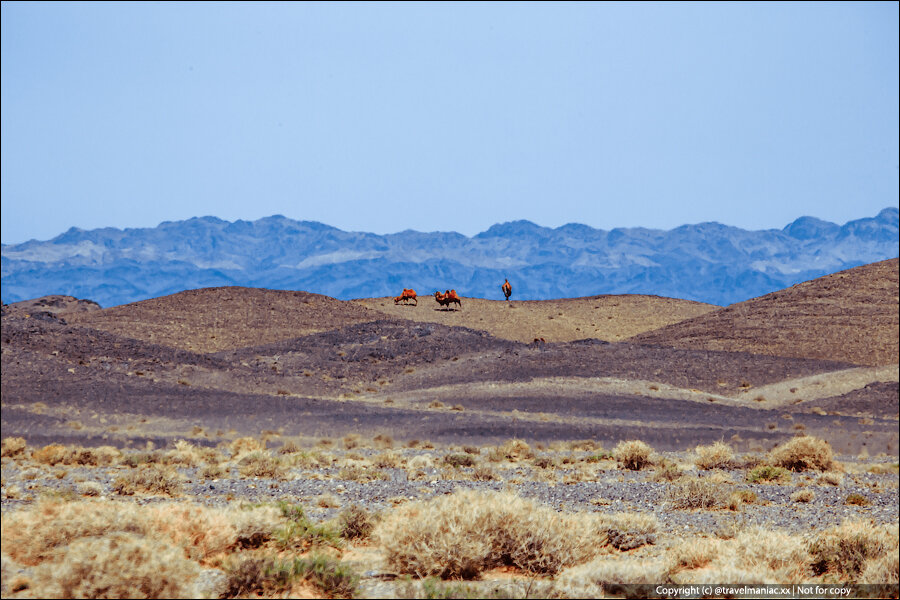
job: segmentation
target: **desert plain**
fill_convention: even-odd
[[[666,595],[658,587],[695,584],[866,584],[860,595],[896,597],[898,576],[898,259],[853,268],[728,307],[646,295],[609,295],[542,301],[516,300],[488,299],[462,297],[461,307],[442,307],[423,289],[414,305],[383,297],[344,301],[305,292],[230,287],[201,289],[105,309],[86,299],[53,296],[2,306],[2,589],[4,597],[577,597]]]

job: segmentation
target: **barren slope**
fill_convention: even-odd
[[[67,323],[90,327],[175,348],[205,353],[268,343],[382,318],[381,314],[356,304],[340,301],[326,296],[299,291],[283,291],[237,287],[222,287],[193,290],[89,313],[65,314]]]
[[[542,337],[546,342],[563,342],[592,338],[608,341],[618,341],[632,336],[714,311],[716,306],[691,301],[644,295],[603,295],[580,298],[535,301],[498,301],[463,297],[461,310],[442,310],[432,296],[420,296],[417,305],[395,305],[392,298],[359,299],[352,302],[381,312],[391,317],[467,327],[486,331],[498,338],[527,343]]]
[[[874,366],[898,364],[898,332],[900,328],[898,313],[898,258],[859,267],[817,279],[650,332],[640,334],[628,340],[635,343],[664,345],[681,348],[738,351],[792,357],[814,358]]]

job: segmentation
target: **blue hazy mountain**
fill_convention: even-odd
[[[503,299],[499,286],[507,276],[513,284],[513,299],[541,299],[627,293],[653,294],[727,305],[843,269],[898,256],[898,209],[891,207],[873,217],[850,221],[842,226],[812,217],[801,217],[780,230],[749,231],[716,223],[685,225],[668,231],[640,228],[601,230],[575,223],[549,229],[524,220],[498,224],[471,238],[454,232],[424,233],[410,230],[388,235],[343,231],[323,224],[274,216],[252,221],[229,222],[213,217],[194,218],[143,229],[71,229],[53,239],[2,246],[2,300],[7,303],[52,294],[63,294],[96,301],[107,307],[195,288],[234,285],[315,292],[343,299],[396,295],[406,286],[425,294],[454,287],[463,296]]]

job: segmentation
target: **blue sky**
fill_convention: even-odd
[[[643,226],[668,229],[686,223],[717,221],[750,229],[779,228],[803,214],[843,223],[898,204],[900,165],[898,113],[898,3],[485,3],[462,4],[2,3],[2,242],[52,238],[69,227],[153,227],[161,222],[211,214],[231,221],[280,214],[358,231],[453,230],[472,235],[498,222],[525,219],[550,227],[576,221],[600,228]]]

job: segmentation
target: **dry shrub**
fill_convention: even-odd
[[[140,507],[133,504],[88,500],[75,502],[41,501],[36,506],[4,514],[2,518],[2,546],[12,559],[29,566],[45,561],[61,548],[81,538],[100,538],[117,533],[127,533],[156,538],[181,546],[188,555],[199,560],[203,560],[251,538],[270,537],[275,528],[283,522],[278,510],[270,506],[251,510],[229,509],[214,509],[192,504],[165,503],[149,507]]]
[[[275,532],[283,523],[284,519],[280,510],[273,506],[262,506],[261,507],[230,509],[226,511],[227,520],[234,529],[235,533],[234,545],[241,547],[255,547],[272,538]]]
[[[244,454],[259,452],[265,450],[265,445],[257,439],[250,437],[244,437],[234,440],[230,445],[230,449],[232,454],[232,458],[237,458]]]
[[[368,511],[357,505],[353,505],[341,512],[338,518],[340,536],[346,539],[364,539],[370,536],[374,528],[374,520]]]
[[[376,448],[383,449],[388,449],[392,448],[394,444],[394,440],[390,435],[384,434],[377,434],[373,439],[373,443]]]
[[[798,583],[808,580],[810,576],[809,563],[810,557],[803,542],[798,536],[778,531],[754,529],[739,533],[730,540],[697,539],[685,541],[670,553],[670,564],[669,571],[674,581],[680,584],[702,584],[727,582],[735,584]]]
[[[55,465],[64,462],[69,453],[65,446],[58,444],[50,444],[34,451],[32,455],[33,460],[40,463],[50,465]]]
[[[796,491],[797,492],[791,493],[790,498],[793,502],[806,503],[810,502],[814,499],[815,495],[813,491],[807,488]]]
[[[602,443],[592,440],[586,439],[584,440],[578,440],[572,441],[567,444],[568,448],[573,451],[587,451],[589,452],[602,450]]]
[[[613,528],[624,532],[640,534],[651,534],[659,531],[659,522],[656,516],[652,514],[643,513],[622,512],[618,513],[597,515],[598,522],[597,526],[601,529]]]
[[[119,532],[101,539],[87,538],[75,541],[58,554],[52,562],[44,563],[35,569],[35,597],[58,598],[189,598],[197,596],[197,591],[192,584],[199,573],[199,565],[185,557],[182,550],[160,541],[133,534]]]
[[[121,495],[133,495],[139,493],[160,494],[172,496],[179,495],[182,490],[182,476],[171,468],[152,464],[129,471],[115,479],[112,484],[112,490]]]
[[[279,458],[272,456],[268,452],[258,451],[247,454],[244,454],[238,462],[238,469],[241,475],[248,477],[271,478],[282,479],[286,479],[286,471]]]
[[[598,537],[593,516],[558,513],[551,508],[509,493],[483,492],[464,490],[447,496],[402,505],[377,526],[374,535],[377,542],[384,550],[387,564],[400,573],[422,576],[435,575],[445,578],[471,578],[488,569],[508,564],[535,573],[556,573],[563,567],[577,564],[591,558]]]
[[[410,470],[426,469],[430,469],[434,467],[434,461],[429,455],[417,455],[408,460],[407,465]]]
[[[827,485],[840,486],[843,482],[843,476],[841,473],[831,472],[824,473],[818,478],[817,483],[821,485]]]
[[[175,448],[167,453],[166,458],[166,462],[173,464],[179,464],[188,467],[195,467],[204,462],[204,457],[201,449],[184,440],[177,440],[175,443]]]
[[[623,594],[627,597],[654,597],[653,589],[659,585],[669,583],[666,563],[661,561],[634,559],[616,558],[599,558],[589,563],[564,570],[555,580],[551,597],[572,598],[601,598]],[[626,590],[623,585],[630,586]]]
[[[301,450],[295,441],[291,440],[287,440],[278,451],[281,454],[292,454],[299,453]]]
[[[669,564],[667,568],[668,573],[673,574],[687,570],[692,570],[704,568],[711,564],[716,557],[721,555],[721,551],[724,541],[717,539],[700,538],[684,541],[669,550],[667,557]]]
[[[624,468],[631,470],[639,470],[650,464],[650,456],[652,452],[652,448],[643,442],[638,440],[632,440],[630,441],[621,441],[613,450],[613,456]]]
[[[78,484],[76,489],[79,494],[85,496],[98,496],[102,495],[103,489],[99,483],[92,481],[86,481]]]
[[[230,474],[230,470],[225,466],[217,464],[209,464],[200,469],[199,474],[200,477],[205,480],[211,480],[220,479]]]
[[[695,449],[695,455],[694,464],[701,469],[707,470],[714,469],[729,468],[732,464],[734,457],[734,453],[731,447],[723,442],[719,441],[709,446],[697,446]]]
[[[683,509],[705,509],[730,507],[732,503],[731,493],[727,487],[719,485],[700,479],[690,479],[685,481],[673,483],[667,491],[667,500],[671,502],[674,508]]]
[[[25,439],[20,437],[7,437],[2,440],[2,446],[0,446],[0,456],[5,457],[14,457],[23,454],[27,445]]]
[[[797,437],[769,451],[769,460],[772,465],[786,468],[792,471],[814,470],[825,471],[834,468],[833,452],[828,442],[812,436],[807,435]]]
[[[325,493],[320,495],[316,499],[316,505],[321,508],[338,508],[341,504],[340,500],[333,494],[329,493]]]
[[[111,504],[107,502],[77,502],[43,501],[34,507],[4,514],[0,531],[4,552],[9,554],[11,558],[25,565],[34,565],[50,557],[56,549],[64,546],[73,540],[86,537],[101,537],[112,532],[124,532],[142,534],[147,532],[146,522],[139,517],[137,507]]]
[[[760,465],[752,469],[747,473],[746,480],[751,483],[766,483],[770,482],[779,483],[786,483],[790,481],[791,477],[789,472],[782,467],[766,465]]]
[[[393,452],[387,451],[381,453],[373,458],[372,461],[375,466],[379,468],[396,468],[400,466],[401,461],[401,457]]]
[[[878,526],[866,521],[845,521],[842,525],[831,528],[819,534],[809,545],[809,551],[813,558],[812,563],[813,571],[818,575],[826,573],[836,573],[852,582],[856,582],[865,570],[869,561],[882,559],[890,552],[895,552],[898,546],[898,528],[897,524]],[[880,568],[873,565],[873,569]]]
[[[657,543],[655,533],[659,527],[659,522],[653,514],[626,513],[596,516],[597,528],[601,533],[601,539],[599,545],[604,545],[622,551],[628,551],[645,545]]]
[[[285,560],[268,557],[245,557],[229,569],[227,587],[222,597],[310,597],[310,590],[294,587],[298,582],[305,581],[314,586],[327,598],[351,598],[355,596],[359,578],[351,568],[327,555],[312,555],[308,557]]]
[[[344,448],[348,450],[353,449],[359,446],[360,442],[360,434],[347,434],[342,440]]]
[[[682,470],[673,462],[667,459],[663,459],[660,464],[657,465],[653,474],[651,480],[658,483],[675,481],[681,478],[683,474]]]
[[[534,454],[530,447],[525,441],[517,439],[512,439],[499,446],[494,447],[490,449],[487,456],[489,461],[496,462],[500,462],[506,460],[514,462],[520,460],[525,460],[533,458]]]
[[[488,465],[476,465],[472,474],[472,479],[476,481],[491,481],[499,478],[498,474]]]
[[[117,449],[110,446],[103,446],[96,448],[87,448],[76,446],[63,446],[59,444],[51,444],[33,452],[33,458],[38,462],[50,465],[62,464],[71,465],[98,466],[107,466],[119,460],[123,454]]]
[[[147,521],[147,526],[154,536],[161,536],[165,539],[179,543],[191,558],[198,560],[224,551],[235,542],[236,533],[225,511],[210,510],[198,505],[172,503],[156,507],[143,516]]]
[[[885,555],[875,559],[867,560],[865,568],[857,580],[861,584],[871,584],[891,585],[896,586],[900,582],[900,557],[896,548]],[[896,587],[891,592],[896,595]],[[888,597],[887,594],[879,594],[883,597]]]
[[[543,455],[545,456],[540,456],[533,459],[532,463],[535,467],[543,469],[549,469],[554,468],[558,465],[556,461],[552,456]]]
[[[391,477],[382,471],[375,469],[369,468],[359,465],[349,465],[340,469],[338,473],[338,478],[343,480],[365,482],[376,480],[386,480]]]
[[[864,506],[868,506],[871,502],[868,498],[858,493],[850,493],[845,499],[845,504],[852,505]]]
[[[443,462],[448,465],[455,467],[470,467],[475,466],[476,462],[475,458],[472,455],[464,453],[452,453],[444,456]]]
[[[898,463],[889,464],[891,463],[880,463],[878,464],[869,465],[866,470],[870,473],[877,474],[890,474],[888,473],[898,474]]]

